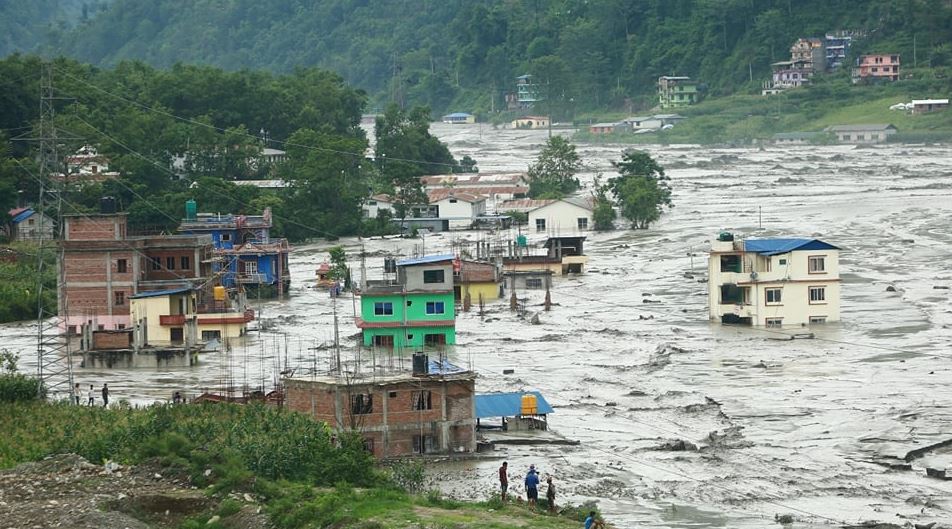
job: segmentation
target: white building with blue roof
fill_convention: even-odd
[[[709,311],[711,320],[729,324],[741,324],[772,327],[806,326],[840,321],[840,299],[839,248],[818,239],[794,238],[736,239],[731,233],[723,232],[712,242],[709,263]]]

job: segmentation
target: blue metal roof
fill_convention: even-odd
[[[30,208],[27,208],[19,213],[15,216],[13,218],[11,222],[14,224],[17,224],[28,218],[36,212]]]
[[[402,260],[396,263],[397,266],[405,266],[427,264],[454,260],[456,255],[450,254],[437,255],[427,256]]]
[[[757,253],[768,256],[787,253],[798,250],[838,250],[839,248],[824,242],[817,239],[795,238],[779,238],[775,239],[748,239],[744,241],[744,245],[745,251]]]
[[[443,375],[465,373],[467,370],[452,363],[445,359],[443,360],[428,360],[428,374],[439,374]]]
[[[172,295],[189,292],[194,289],[190,287],[182,287],[184,288],[170,289],[164,290],[143,292],[130,296],[130,299],[139,299],[144,298],[159,297],[168,295]]]
[[[472,115],[471,114],[463,112],[455,112],[457,113],[452,113],[445,116],[443,117],[450,117],[448,118],[457,117],[469,117]]]
[[[537,400],[537,408],[538,414],[547,414],[555,412],[552,407],[539,392],[535,391],[527,392],[500,393],[475,395],[476,418],[504,417],[513,417],[521,414],[522,396],[526,394],[531,394],[536,396]]]

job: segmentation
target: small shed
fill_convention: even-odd
[[[948,109],[949,103],[949,99],[926,99],[922,100],[912,100],[912,110],[913,114],[919,114]]]
[[[475,395],[475,404],[477,423],[477,428],[482,428],[482,419],[502,418],[501,429],[507,431],[540,430],[547,430],[547,415],[555,411],[539,391],[526,392],[495,393]],[[534,409],[529,413],[524,413],[524,401],[534,402]]]

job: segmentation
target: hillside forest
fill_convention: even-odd
[[[229,70],[262,69],[288,73],[300,67],[317,66],[339,73],[347,83],[366,91],[371,107],[383,108],[391,100],[407,106],[428,105],[436,114],[451,110],[484,111],[502,106],[516,76],[528,73],[544,84],[554,114],[560,118],[595,109],[650,106],[658,75],[688,75],[700,80],[712,96],[757,90],[771,63],[789,57],[789,45],[799,37],[822,36],[827,32],[848,31],[857,36],[852,55],[879,51],[902,54],[904,66],[940,66],[952,63],[952,4],[946,0],[642,0],[279,0],[264,2],[253,0],[199,0],[38,1],[5,3],[0,12],[0,33],[10,35],[0,43],[0,53],[19,50],[71,56],[93,64],[114,66],[123,60],[137,59],[164,69],[178,63],[215,65]],[[18,29],[26,19],[44,28],[27,35]],[[66,13],[54,17],[34,7],[43,2]]]

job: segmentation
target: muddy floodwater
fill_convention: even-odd
[[[795,527],[826,527],[869,519],[902,524],[952,520],[952,482],[926,477],[925,466],[952,469],[952,453],[933,451],[911,461],[912,469],[890,468],[913,449],[952,438],[952,304],[952,147],[915,145],[851,146],[762,148],[646,147],[670,175],[675,207],[649,230],[590,233],[585,247],[590,260],[586,275],[556,279],[551,297],[555,305],[535,326],[511,313],[504,301],[459,316],[455,361],[478,370],[478,392],[539,390],[555,408],[550,427],[581,445],[517,447],[497,450],[498,459],[447,462],[429,466],[436,487],[463,498],[486,496],[495,486],[495,470],[504,458],[515,476],[534,464],[557,481],[561,501],[597,500],[606,517],[620,527],[695,528],[776,528],[775,515],[792,515]],[[777,332],[709,323],[706,304],[706,255],[709,239],[725,228],[741,236],[817,237],[841,247],[842,322],[813,327],[816,339],[783,340],[798,329]],[[219,389],[224,383],[270,385],[281,368],[302,372],[329,354],[334,309],[328,294],[314,289],[314,270],[330,244],[296,246],[291,256],[292,288],[290,299],[255,303],[271,330],[253,335],[227,353],[208,353],[195,368],[174,370],[76,370],[79,383],[110,384],[114,397],[142,403],[169,398],[173,390]],[[546,131],[494,130],[486,125],[432,126],[457,157],[472,155],[483,171],[524,170],[546,138]],[[379,276],[385,253],[408,255],[420,244],[429,252],[450,249],[455,242],[487,236],[474,232],[455,232],[411,240],[382,239],[341,241],[352,255],[365,248],[369,277]],[[624,145],[578,146],[588,169],[581,179],[587,186],[597,171],[609,178]],[[22,353],[21,368],[34,369],[32,323],[0,326],[0,341]],[[356,343],[352,300],[337,300],[344,350]],[[698,446],[697,450],[670,450],[676,439]],[[519,292],[533,304],[542,303],[540,294]]]

